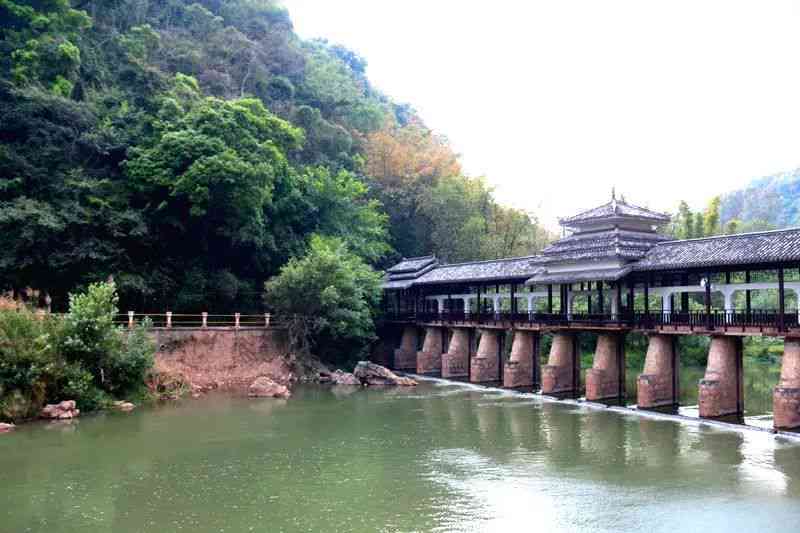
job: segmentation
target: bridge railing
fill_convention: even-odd
[[[520,313],[483,311],[467,313],[463,311],[433,312],[424,312],[408,315],[407,320],[422,322],[441,322],[451,324],[474,324],[501,325],[509,323],[527,323],[548,326],[562,326],[579,325],[601,327],[613,325],[644,329],[652,329],[670,327],[695,329],[774,328],[792,329],[800,327],[798,312],[783,313],[782,321],[779,311],[770,309],[748,310],[737,309],[728,311],[714,310],[709,314],[704,311],[680,311],[622,312],[618,314],[604,313],[572,313],[568,315],[557,313]]]
[[[130,310],[130,312],[116,315],[114,322],[119,325],[130,327],[141,323],[146,319],[150,320],[153,327],[160,328],[252,328],[279,327],[284,321],[272,314],[244,314],[240,313],[226,314],[213,314],[209,313],[191,314],[166,312],[162,313],[138,313]]]

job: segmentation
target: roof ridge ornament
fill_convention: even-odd
[[[615,191],[615,186],[612,186],[612,195],[611,203],[612,209],[615,214],[617,213],[617,203]]]

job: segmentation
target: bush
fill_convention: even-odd
[[[99,386],[105,382],[104,369],[108,358],[122,349],[122,337],[119,330],[114,324],[114,318],[118,314],[116,289],[113,282],[91,284],[85,294],[71,294],[69,298],[70,303],[69,312],[65,319],[60,349],[68,362],[78,362],[93,374]]]
[[[154,364],[155,345],[146,332],[152,325],[152,321],[147,317],[144,322],[138,325],[132,330],[127,333],[121,350],[115,353],[110,354],[107,361],[107,379],[109,391],[122,395],[137,393],[143,388],[146,375],[148,371]]]
[[[16,421],[36,416],[46,402],[52,403],[66,399],[74,399],[82,411],[91,411],[108,406],[115,396],[122,399],[129,395],[135,395],[144,390],[146,374],[153,364],[155,348],[146,331],[152,324],[148,321],[129,331],[114,325],[117,297],[114,283],[92,284],[84,294],[70,295],[70,311],[64,318],[36,314],[25,308],[0,310],[0,419]]]
[[[289,330],[293,348],[301,354],[312,352],[329,362],[342,363],[356,360],[362,356],[368,344],[375,338],[374,320],[381,293],[381,277],[360,258],[348,250],[345,244],[338,239],[314,236],[305,257],[290,260],[281,270],[280,274],[266,283],[265,301],[275,312],[289,320]]]

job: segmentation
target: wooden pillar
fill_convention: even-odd
[[[552,314],[553,312],[553,289],[552,284],[548,284],[547,289],[547,310],[548,314]]]
[[[602,314],[604,313],[604,309],[603,286],[603,282],[601,281],[597,283],[598,308],[598,313]]]
[[[779,306],[778,327],[778,331],[782,332],[785,331],[785,299],[784,276],[784,272],[783,267],[778,267],[778,292]]]
[[[646,327],[650,328],[650,318],[649,297],[649,293],[650,275],[646,275],[644,282],[644,307],[645,321]]]
[[[705,294],[704,292],[705,298],[706,322],[706,326],[708,330],[714,329],[713,324],[711,313],[711,274],[706,272],[706,277]]]
[[[747,289],[745,292],[745,308],[747,317],[749,318],[751,314],[751,290]],[[748,270],[746,270],[745,275],[745,283],[751,283],[751,272]]]
[[[635,281],[632,280],[629,285],[628,302],[628,311],[632,318],[635,310]]]
[[[476,318],[476,322],[480,323],[481,317],[482,308],[481,293],[481,284],[477,284],[477,288],[476,307],[477,305],[476,314],[477,312]]]
[[[516,295],[516,283],[512,283],[510,287],[510,296],[511,298],[510,311],[512,314],[512,318],[517,312],[517,303],[515,293]]]
[[[689,313],[689,293],[684,290],[681,294],[681,313]],[[684,286],[688,286],[689,281],[688,280],[688,275],[684,274],[682,277],[681,284]]]

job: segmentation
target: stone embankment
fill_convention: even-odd
[[[309,381],[328,369],[303,361],[299,361],[290,354],[286,332],[280,329],[197,329],[154,330],[153,335],[157,348],[154,371],[150,377],[151,389],[157,390],[163,398],[173,398],[189,392],[195,397],[214,390],[247,391],[259,391],[259,378],[264,377],[285,388],[295,381]]]

